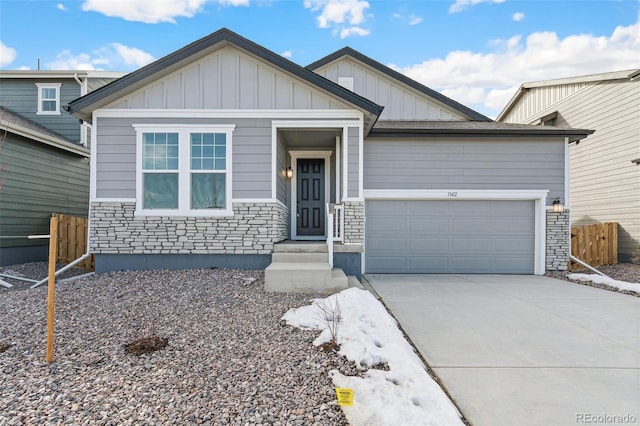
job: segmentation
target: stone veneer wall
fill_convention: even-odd
[[[567,265],[570,254],[570,226],[569,211],[566,210],[561,213],[555,213],[552,211],[546,211],[546,258],[545,265],[547,271],[563,271],[567,270]]]
[[[357,202],[348,201],[344,202],[344,235],[343,244],[364,244],[365,215],[364,208],[364,202]]]
[[[98,254],[271,254],[274,243],[287,239],[287,207],[281,203],[233,203],[234,216],[219,218],[197,217],[134,217],[135,202],[92,202],[90,210],[91,217],[90,234],[91,251]]]

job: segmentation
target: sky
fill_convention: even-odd
[[[492,118],[497,116],[522,83],[542,80],[640,68],[640,0],[224,0],[0,0],[0,69],[43,69],[88,69],[129,72],[137,69],[221,28],[225,27],[300,65],[305,66],[343,47],[348,46]]]

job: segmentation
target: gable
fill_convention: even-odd
[[[318,90],[311,85],[232,45],[226,45],[202,58],[152,82],[106,107],[120,109],[250,109],[343,109],[352,108],[345,103]]]
[[[366,56],[350,48],[346,47],[307,66],[307,68],[338,84],[343,84],[355,93],[385,107],[379,119],[386,120],[463,121],[491,121],[489,118],[453,100]]]

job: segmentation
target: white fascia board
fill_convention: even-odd
[[[100,109],[93,112],[93,115],[98,117],[149,118],[270,118],[275,120],[299,118],[304,119],[316,119],[319,121],[306,122],[304,127],[307,127],[321,123],[321,119],[329,120],[336,119],[353,119],[351,120],[363,119],[363,115],[361,112],[349,109],[329,109],[307,110],[279,110],[263,109],[241,110],[215,110],[193,109]],[[293,126],[294,121],[286,121]],[[338,125],[333,121],[333,126]],[[279,123],[277,127],[282,127]]]
[[[11,123],[7,123],[0,127],[14,134],[32,139],[45,144],[85,157],[90,157],[90,152],[87,148],[77,145],[72,144],[62,139],[51,136],[26,127]]]
[[[137,200],[134,198],[111,198],[105,197],[107,198],[93,198],[89,201],[92,203],[96,202],[107,203],[135,203]]]
[[[458,200],[485,200],[489,199],[502,200],[525,200],[546,199],[549,190],[479,190],[457,189],[439,189],[433,190],[411,189],[364,189],[364,199],[401,200],[441,200],[445,199]]]

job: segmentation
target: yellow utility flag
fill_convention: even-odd
[[[336,388],[336,393],[338,402],[340,406],[353,406],[353,403],[354,393],[353,389],[347,388]]]

